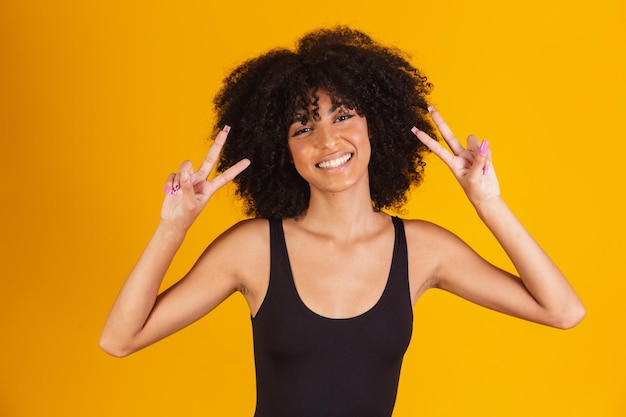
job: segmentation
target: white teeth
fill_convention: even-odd
[[[334,168],[339,166],[345,163],[349,160],[351,159],[352,155],[351,154],[347,154],[337,159],[336,159],[328,161],[324,161],[317,164],[318,168]]]

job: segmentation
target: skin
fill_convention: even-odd
[[[333,106],[327,92],[319,91],[319,118],[308,117],[306,123],[296,121],[287,132],[288,144],[296,169],[312,188],[309,208],[300,218],[283,220],[286,241],[297,290],[305,305],[317,314],[332,318],[353,317],[373,308],[383,292],[391,264],[394,231],[390,216],[372,209],[367,168],[371,151],[366,119],[346,108]],[[213,180],[206,179],[218,157],[228,132],[226,127],[217,137],[205,160],[196,172],[189,161],[184,162],[176,173],[168,177],[160,221],[149,243],[121,289],[103,329],[100,344],[105,351],[115,356],[125,356],[170,335],[205,315],[237,290],[246,298],[252,316],[256,314],[266,294],[269,281],[269,227],[266,219],[251,219],[236,224],[210,244],[187,275],[163,293],[157,294],[163,278],[187,231],[215,192],[247,167],[250,161],[244,159]],[[490,151],[473,136],[469,136],[466,148],[458,141],[437,111],[431,108],[431,115],[450,150],[415,128],[416,137],[432,150],[451,170],[479,215],[509,256],[520,276],[515,276],[489,263],[451,232],[426,221],[405,219],[409,265],[410,292],[414,304],[428,288],[439,288],[496,311],[557,328],[571,328],[586,315],[582,303],[559,269],[518,221],[502,199]],[[342,163],[332,167],[323,163],[339,159]]]

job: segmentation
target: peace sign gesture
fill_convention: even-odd
[[[439,131],[450,149],[449,151],[437,141],[415,127],[411,129],[418,139],[443,161],[450,169],[457,179],[468,197],[474,206],[488,199],[501,196],[499,186],[491,161],[491,152],[486,141],[479,142],[478,138],[473,135],[468,136],[466,148],[459,142],[440,114],[431,106],[428,109]]]
[[[229,182],[250,165],[250,161],[245,158],[210,181],[208,177],[218,159],[223,146],[230,130],[230,126],[225,126],[223,130],[219,132],[205,159],[196,173],[190,161],[183,161],[177,173],[171,173],[167,179],[164,191],[166,195],[161,212],[162,221],[168,222],[180,229],[186,231],[204,208],[211,197],[217,190]]]

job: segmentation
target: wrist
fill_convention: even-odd
[[[496,196],[484,200],[474,205],[476,211],[478,215],[483,221],[487,221],[489,219],[501,217],[502,214],[510,211],[508,207],[504,201],[500,196]]]
[[[157,227],[155,234],[160,236],[166,239],[182,240],[185,238],[188,228],[166,220],[161,219]]]

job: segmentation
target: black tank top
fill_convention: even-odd
[[[268,290],[260,309],[252,320],[257,383],[257,403],[255,417],[390,417],[395,403],[402,360],[411,338],[413,316],[409,289],[406,241],[402,220],[394,217],[395,239],[392,262],[386,286],[381,297],[369,311],[355,317],[343,319],[332,319],[315,314],[301,300],[295,286],[285,243],[282,220],[276,219],[270,220],[271,258],[271,270]]]

